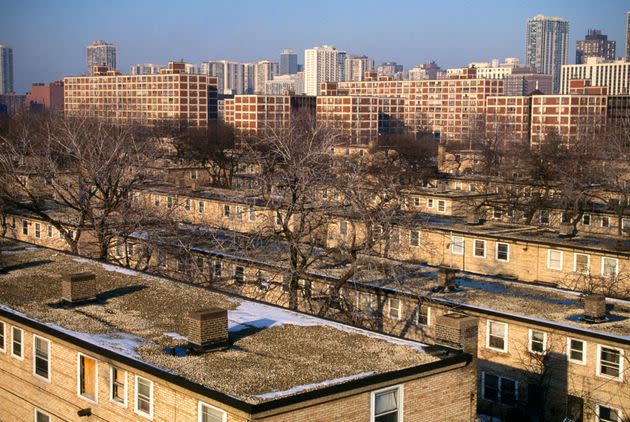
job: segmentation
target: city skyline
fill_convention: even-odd
[[[85,72],[85,47],[99,38],[118,46],[118,68],[126,74],[131,65],[139,63],[166,63],[170,60],[183,59],[191,63],[222,59],[243,62],[278,61],[283,48],[292,48],[298,55],[298,62],[303,65],[305,49],[328,43],[349,54],[366,55],[377,62],[394,61],[404,65],[406,69],[434,59],[442,68],[466,66],[469,62],[519,56],[524,63],[526,21],[538,14],[564,17],[571,25],[569,50],[574,51],[576,41],[584,36],[588,29],[597,28],[621,45],[625,45],[626,2],[614,0],[599,4],[584,0],[576,2],[558,1],[550,5],[542,1],[522,2],[483,1],[473,11],[463,5],[442,10],[439,5],[427,5],[411,2],[396,9],[375,10],[373,5],[351,1],[340,4],[301,4],[289,7],[287,2],[279,1],[271,5],[248,3],[247,13],[233,5],[193,3],[185,11],[165,2],[152,2],[150,9],[142,2],[131,4],[114,2],[120,13],[105,12],[111,5],[85,4],[70,0],[55,2],[54,6],[42,1],[31,0],[22,2],[10,1],[0,17],[0,43],[14,48],[15,92],[26,92],[33,82],[45,82]],[[174,19],[184,23],[176,35],[167,29]],[[46,35],[44,44],[39,28],[55,29]],[[335,8],[334,18],[324,12]]]

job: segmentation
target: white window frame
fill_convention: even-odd
[[[372,294],[368,292],[363,292],[359,291],[357,295],[357,306],[356,308],[361,312],[365,312],[374,313],[373,302]],[[367,298],[366,303],[366,304],[369,309],[363,309],[362,306],[362,298]]]
[[[584,340],[568,337],[567,340],[567,357],[568,361],[574,363],[582,365],[586,365],[587,346],[587,342]],[[574,359],[571,358],[571,349],[572,351],[571,345],[572,341],[575,341],[580,342],[583,344],[582,355],[582,360],[578,360]]]
[[[432,198],[427,198],[427,208],[433,209],[434,207],[434,199]]]
[[[41,237],[41,224],[39,223],[34,223],[34,237],[38,239],[42,238]]]
[[[624,350],[615,347],[598,344],[597,347],[597,358],[596,375],[599,377],[611,380],[618,381],[623,381],[624,366]],[[614,377],[601,373],[601,353],[603,347],[614,350],[617,350],[619,353],[619,376]]]
[[[440,198],[437,202],[437,212],[441,213],[445,213],[447,208],[446,205],[446,201],[444,200],[440,200]]]
[[[601,275],[604,277],[617,277],[619,273],[619,261],[617,258],[613,258],[602,256],[601,261]],[[608,275],[604,273],[605,264],[604,266],[604,264],[606,260],[613,260],[615,263],[615,267],[616,267],[614,275]]]
[[[256,211],[254,207],[252,206],[250,206],[248,212],[249,210],[249,214],[248,218],[250,222],[252,222],[256,221]]]
[[[200,200],[199,199],[197,206],[197,212],[200,214],[204,214],[205,212],[205,202]]]
[[[465,252],[465,238],[462,236],[451,236],[451,246],[450,250],[452,255],[461,256],[463,256]],[[459,248],[461,248],[461,252],[455,252],[454,247],[455,249],[456,243]],[[461,244],[459,240],[456,241],[456,239],[461,239]]]
[[[52,417],[49,413],[42,410],[38,408],[34,408],[33,416],[34,418],[34,422],[37,422],[38,418],[37,420],[38,413],[44,416],[48,417],[49,422],[52,422]]]
[[[610,217],[608,216],[602,216],[601,219],[601,227],[604,228],[609,228],[610,226]],[[606,221],[606,225],[605,223]]]
[[[413,230],[413,229],[409,231],[409,245],[412,247],[420,247],[421,245],[421,231],[419,230]],[[417,244],[413,244],[412,240],[413,236],[413,232],[417,234]]]
[[[473,239],[473,257],[478,258],[483,258],[485,259],[487,255],[487,244],[486,240],[478,239]],[[477,242],[482,242],[483,246],[483,255],[477,255],[476,252],[477,248],[476,247]]]
[[[507,323],[498,321],[490,320],[486,320],[486,348],[492,350],[501,352],[506,353],[508,352],[509,326]],[[490,345],[490,324],[501,324],[505,326],[505,333],[503,338],[504,342],[504,346],[502,349]]]
[[[51,369],[52,369],[51,363],[52,355],[52,341],[44,337],[40,336],[36,334],[33,334],[32,347],[32,370],[33,376],[39,379],[50,383],[52,375]],[[36,373],[36,339],[40,339],[47,343],[47,368],[48,378],[44,377]]]
[[[413,201],[414,207],[419,207],[421,204],[421,198],[416,196],[417,197],[413,197]]]
[[[86,401],[93,403],[98,403],[98,383],[99,379],[98,372],[98,367],[99,363],[97,359],[93,357],[80,352],[77,352],[77,396]],[[95,361],[94,378],[95,378],[94,395],[94,400],[88,397],[81,394],[81,356]]]
[[[528,332],[528,351],[533,354],[544,355],[547,351],[547,337],[548,337],[546,332],[539,330],[529,329]],[[542,343],[543,348],[542,352],[533,350],[532,346],[533,340],[533,333],[535,332],[544,334],[543,335],[543,339]]]
[[[370,394],[370,422],[374,422],[376,418],[375,417],[375,400],[376,394],[387,391],[392,390],[397,390],[398,396],[397,422],[403,422],[404,402],[404,384],[397,385],[388,387],[373,391]]]
[[[517,403],[519,399],[519,391],[520,383],[516,380],[491,373],[488,374],[498,378],[497,398],[496,402],[485,397],[486,372],[484,371],[481,378],[481,399],[495,403],[506,405],[501,400],[501,391],[502,379],[505,379],[514,382],[515,388],[514,394],[515,398],[515,403]]]
[[[202,422],[202,408],[205,407],[215,410],[221,413],[222,421],[223,422],[227,422],[227,412],[217,407],[201,401],[198,401],[198,422]]]
[[[402,301],[398,298],[388,298],[388,317],[392,319],[399,320],[401,319],[402,313]],[[392,300],[394,300],[398,301],[398,307],[396,308],[392,308]],[[397,315],[396,316],[392,316],[392,309],[396,309],[397,313]]]
[[[577,273],[584,274],[589,274],[590,272],[590,254],[574,253],[574,262],[573,271]],[[586,256],[587,258],[587,268],[585,272],[581,271],[578,271],[577,266],[577,257],[580,256]]]
[[[418,306],[416,314],[416,321],[415,321],[417,326],[431,326],[431,324],[432,308],[429,306],[424,306],[427,310],[427,323],[425,324],[420,324],[420,312],[423,307],[421,303]]]
[[[557,271],[562,271],[563,269],[564,257],[564,252],[559,250],[552,249],[548,249],[547,252],[547,269]],[[552,253],[559,253],[560,255],[559,263],[559,267],[553,267],[551,264],[552,261],[551,258]]]
[[[503,242],[495,242],[495,259],[496,261],[505,262],[510,262],[510,244]],[[499,245],[506,245],[507,247],[507,259],[500,259],[499,256]]]
[[[604,407],[613,410],[617,412],[618,420],[619,421],[623,421],[623,415],[622,410],[608,405],[597,404],[596,412],[597,420],[599,422],[603,421],[600,417],[601,408]]]
[[[6,353],[7,335],[6,327],[7,325],[4,321],[0,321],[0,324],[2,332],[2,342],[0,345],[0,352]]]
[[[154,413],[154,382],[147,378],[135,374],[134,380],[135,378],[134,387],[134,413],[135,413],[145,418],[152,420]],[[150,409],[149,413],[145,413],[145,412],[139,409],[138,404],[139,399],[138,390],[138,380],[141,378],[149,382],[150,395],[149,399],[150,403]]]
[[[24,330],[18,327],[12,325],[11,330],[11,340],[10,344],[11,352],[11,356],[16,359],[20,360],[24,360]],[[21,332],[20,337],[20,355],[16,355],[14,352],[14,336],[15,330],[17,330]]]
[[[128,404],[128,371],[125,370],[117,366],[110,365],[109,388],[109,397],[110,401],[121,407],[127,408]],[[114,399],[114,390],[113,388],[114,378],[113,374],[114,370],[120,371],[124,372],[124,389],[123,402]]]

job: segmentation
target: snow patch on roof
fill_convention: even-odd
[[[328,380],[322,382],[305,385],[297,386],[287,390],[266,393],[254,396],[257,398],[264,400],[274,399],[302,392],[307,390],[316,389],[332,385],[344,383],[350,381],[367,377],[374,374],[375,372],[371,371],[369,372],[365,372],[349,376]]]

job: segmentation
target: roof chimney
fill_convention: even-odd
[[[584,308],[584,314],[582,319],[586,322],[597,323],[605,321],[606,317],[606,299],[604,295],[598,294],[589,294],[583,298]]]
[[[449,313],[437,316],[436,321],[436,325],[435,338],[438,343],[451,347],[461,349],[465,352],[477,356],[477,350],[478,324],[478,318],[459,313]]]
[[[437,276],[438,286],[434,287],[432,291],[437,293],[438,292],[446,293],[451,292],[456,292],[460,290],[460,287],[456,284],[455,279],[455,275],[456,271],[451,268],[439,268]]]
[[[561,223],[559,227],[559,236],[562,237],[570,237],[574,235],[574,228],[572,224],[570,223]]]
[[[96,288],[95,275],[92,273],[78,273],[66,275],[62,280],[62,301],[71,304],[83,303],[93,301],[96,299]]]
[[[228,325],[227,310],[216,308],[210,308],[189,313],[187,324],[188,326],[188,336],[189,344],[194,351],[201,352],[224,349],[228,347]]]

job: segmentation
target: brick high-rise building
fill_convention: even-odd
[[[559,92],[561,67],[568,63],[569,25],[568,21],[559,17],[551,17],[538,15],[533,18],[529,19],[527,24],[526,45],[526,53],[527,65],[533,68],[538,73],[549,74],[553,76],[553,88],[554,92]]]
[[[330,82],[343,81],[345,76],[345,61],[346,53],[338,50],[332,46],[324,45],[325,46],[311,48],[305,50],[305,90],[307,95],[319,95],[320,91],[320,84],[324,82]]]
[[[604,34],[599,30],[595,29],[589,29],[587,34],[584,40],[578,40],[576,43],[576,64],[581,64],[585,63],[588,57],[599,57],[605,60],[614,61],[616,56],[616,41],[608,40],[608,36]]]
[[[13,49],[4,45],[0,44],[0,95],[14,92],[13,67]]]
[[[405,99],[404,121],[407,129],[413,132],[431,132],[436,136],[445,140],[464,141],[484,118],[486,97],[503,94],[503,80],[478,79],[474,68],[465,69],[462,75],[450,79],[411,81],[394,80],[390,77],[379,77],[375,80],[356,82],[343,82],[322,84],[322,95],[385,97],[397,97]]]
[[[158,75],[123,75],[116,71],[104,66],[95,67],[93,76],[68,77],[64,78],[64,111],[67,116],[85,116],[106,119],[116,122],[139,122],[145,124],[154,124],[164,121],[179,121],[191,126],[205,127],[217,117],[217,83],[216,78],[203,75],[194,75],[185,73],[186,67],[184,62],[171,62]]]
[[[297,54],[293,50],[289,49],[285,49],[281,52],[280,56],[279,71],[279,75],[294,74],[298,72]]]
[[[63,113],[64,107],[64,84],[62,80],[49,83],[36,83],[32,84],[31,92],[26,95],[26,105],[32,109],[42,108],[53,113]]]
[[[115,45],[106,42],[102,40],[98,40],[86,47],[87,57],[87,74],[91,76],[94,66],[106,66],[112,69],[117,69],[117,49]]]

